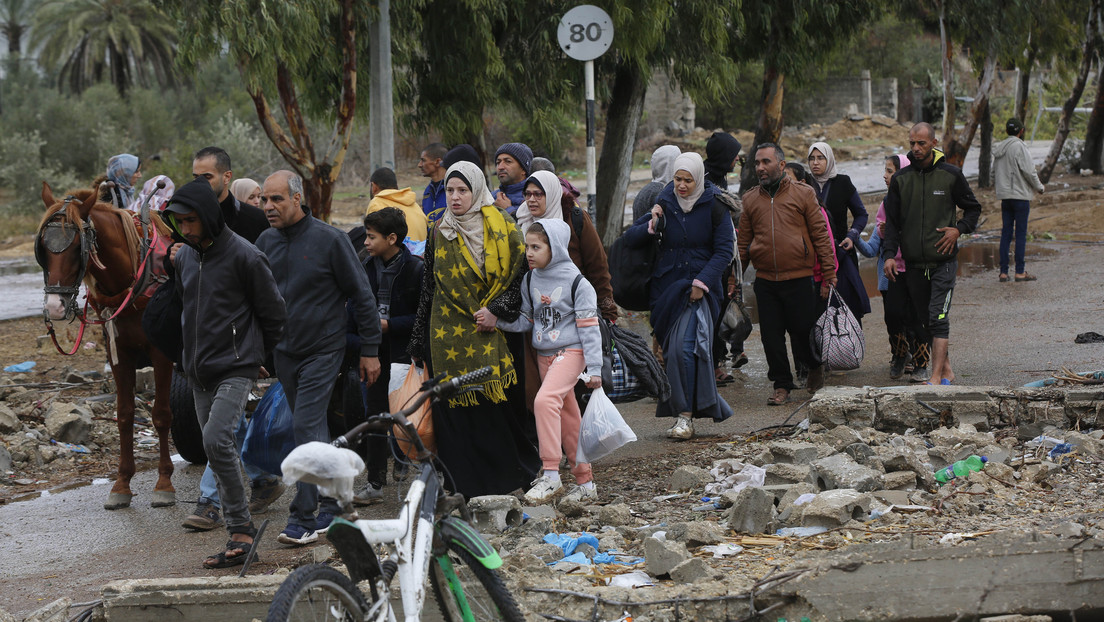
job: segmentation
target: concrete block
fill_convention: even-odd
[[[933,473],[935,469],[934,465],[927,463],[916,453],[907,449],[889,448],[879,453],[884,467],[887,473],[898,471],[908,471],[914,473],[916,477],[916,481],[921,487],[928,488],[935,485]]]
[[[789,441],[776,441],[768,444],[768,448],[771,453],[773,458],[771,462],[779,463],[800,464],[807,464],[820,457],[820,451],[817,445],[808,443]]]
[[[150,613],[172,611],[172,620],[182,622],[208,622],[213,610],[218,612],[218,618],[228,620],[241,620],[264,619],[277,589],[286,576],[257,575],[242,578],[232,575],[220,577],[161,579],[130,579],[111,582],[102,588],[105,618],[109,622],[148,622],[159,615]]]
[[[825,441],[838,451],[851,444],[864,442],[864,440],[855,428],[849,427],[841,427],[843,426],[829,430],[824,436]],[[822,458],[827,456],[818,456]]]
[[[773,530],[776,514],[773,495],[759,488],[749,487],[739,492],[731,508],[726,511],[725,518],[729,528],[741,533],[754,534],[767,533]]]
[[[623,503],[606,505],[598,511],[598,520],[604,526],[609,526],[616,527],[624,525],[633,525],[633,519],[629,506]]]
[[[549,518],[554,519],[558,517],[558,514],[555,508],[550,505],[541,505],[539,506],[528,506],[522,507],[522,513],[528,515],[529,519],[538,518]]]
[[[19,432],[22,428],[22,423],[18,418],[15,412],[6,405],[0,403],[0,434],[5,434]]]
[[[670,570],[669,574],[672,580],[678,583],[694,583],[711,577],[711,570],[707,563],[701,558],[692,557],[679,564]]]
[[[840,489],[852,489],[862,492],[866,492],[883,488],[884,484],[883,476],[881,472],[859,464],[846,454],[837,454],[815,461],[811,466],[809,481],[816,484],[821,490]]]
[[[935,446],[953,446],[961,444],[970,444],[982,446],[996,442],[992,433],[979,433],[974,426],[969,424],[961,424],[955,428],[938,428],[929,432],[928,437]]]
[[[1026,466],[1021,471],[1023,481],[1039,484],[1045,482],[1054,473],[1062,468],[1058,465],[1049,461],[1043,461],[1043,462]]]
[[[851,387],[828,386],[818,391],[807,407],[811,423],[819,423],[829,428],[851,425],[867,425],[874,420],[876,412],[875,404],[872,400],[866,399],[866,389]]]
[[[849,456],[856,462],[863,465],[867,465],[870,460],[875,457],[875,450],[865,443],[857,442],[846,446],[843,450]]]
[[[883,476],[884,488],[892,490],[911,490],[916,488],[917,478],[916,473],[909,471],[896,471],[888,473]]]
[[[708,470],[700,467],[688,465],[684,465],[677,468],[668,479],[667,486],[668,490],[674,492],[681,492],[696,491],[704,489],[705,485],[713,481],[712,477]]]
[[[71,598],[60,598],[40,608],[24,618],[24,622],[68,622],[69,618],[69,609],[72,603]]]
[[[1063,433],[1062,436],[1063,440],[1072,444],[1075,450],[1087,456],[1098,458],[1104,453],[1104,446],[1100,441],[1082,433],[1070,430]]]
[[[669,574],[671,570],[690,557],[689,553],[684,544],[676,542],[661,541],[653,537],[649,537],[644,542],[644,553],[647,572],[656,577]]]
[[[840,526],[853,519],[860,520],[865,519],[870,513],[871,495],[851,489],[835,489],[820,493],[809,503],[805,505],[801,513],[801,525],[806,526],[822,526],[830,528]]]
[[[153,393],[155,390],[154,367],[146,367],[136,370],[136,374],[135,393]]]
[[[725,535],[723,529],[719,524],[707,521],[695,521],[684,523],[674,523],[668,527],[666,536],[668,540],[685,543],[689,547],[695,547],[723,542]]]
[[[879,430],[892,433],[902,434],[910,428],[923,432],[933,429],[939,425],[939,415],[928,410],[916,403],[912,396],[901,392],[907,391],[907,387],[894,387],[893,392],[875,392],[877,415],[874,419],[873,427]]]
[[[763,490],[769,493],[774,497],[776,505],[796,486],[810,486],[806,483],[799,483],[795,484],[782,484],[759,487]],[[729,507],[730,503],[728,505],[724,505],[724,497],[722,497],[722,507]]]
[[[1077,522],[1067,521],[1056,525],[1048,530],[1054,535],[1065,538],[1081,538],[1085,532],[1084,526]]]
[[[510,528],[519,526],[522,522],[522,512],[519,500],[511,495],[489,495],[473,497],[468,502],[468,506],[471,511],[475,526],[481,533],[501,533]]]
[[[876,499],[886,505],[897,505],[899,506],[910,505],[910,496],[908,491],[900,490],[882,490],[871,493],[872,498]]]
[[[92,413],[88,408],[65,402],[54,402],[49,408],[45,417],[45,426],[51,438],[63,442],[82,444],[88,441],[92,426]]]
[[[766,473],[764,483],[766,485],[775,485],[792,484],[808,480],[810,469],[810,465],[798,465],[783,463],[769,464],[764,466]]]

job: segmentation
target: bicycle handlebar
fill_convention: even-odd
[[[420,459],[427,453],[414,425],[406,417],[415,412],[429,399],[437,401],[451,397],[460,391],[463,386],[481,381],[490,375],[492,370],[489,365],[463,375],[444,381],[444,373],[424,382],[420,387],[421,393],[409,406],[395,413],[384,413],[372,416],[336,439],[331,444],[337,447],[347,448],[354,444],[368,430],[385,430],[396,423],[405,430],[409,441],[413,443]]]

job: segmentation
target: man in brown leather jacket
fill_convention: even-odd
[[[810,333],[816,320],[817,292],[813,277],[813,265],[819,262],[822,279],[819,296],[827,298],[830,287],[836,283],[835,258],[825,219],[812,189],[804,184],[791,183],[784,174],[785,158],[783,150],[774,143],[759,144],[755,154],[755,168],[760,184],[742,196],[744,210],[740,218],[738,248],[744,267],[752,263],[757,271],[754,286],[757,302],[761,336],[768,367],[768,377],[774,384],[774,394],[767,400],[770,405],[785,404],[794,385],[786,345],[786,333],[790,335],[795,357],[810,368],[807,387],[811,394],[823,386],[823,368],[815,361],[810,345]]]

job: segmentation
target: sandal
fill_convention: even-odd
[[[1002,274],[1000,275],[999,276],[999,282],[1007,282],[1010,280],[1008,275],[1006,274]]]
[[[1014,278],[1015,282],[1021,282],[1036,281],[1038,277],[1024,272],[1024,276],[1015,276]]]
[[[783,405],[788,401],[789,395],[789,390],[782,388],[776,388],[772,396],[767,400],[767,404],[774,406]]]
[[[215,569],[231,567],[243,564],[253,550],[258,534],[252,523],[228,528],[230,535],[239,534],[247,535],[253,538],[252,542],[236,541],[232,539],[228,540],[225,549],[205,559],[203,563],[204,568]],[[258,556],[254,554],[253,561],[259,560]]]
[[[732,375],[726,372],[723,367],[718,367],[715,371],[716,386],[724,386],[732,383],[735,379]]]

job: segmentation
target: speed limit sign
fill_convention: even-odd
[[[587,61],[593,60],[604,54],[611,47],[614,32],[611,18],[603,9],[592,5],[581,5],[568,11],[562,18],[557,31],[558,42],[565,53],[574,60]]]

